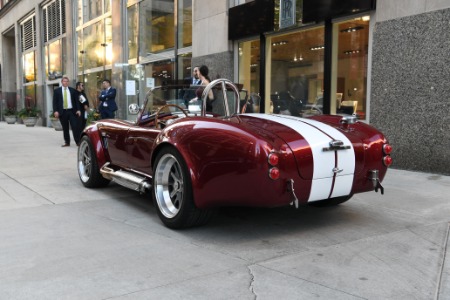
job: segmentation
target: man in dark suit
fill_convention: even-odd
[[[115,116],[115,111],[118,109],[115,101],[116,93],[116,89],[112,87],[111,88],[111,84],[109,80],[105,79],[102,84],[103,88],[99,97],[99,110],[102,119],[110,118],[114,118]]]
[[[60,120],[63,130],[64,143],[61,147],[66,147],[70,146],[70,142],[69,123],[72,130],[73,137],[77,145],[79,145],[80,139],[80,133],[78,121],[78,117],[80,116],[80,108],[79,95],[78,91],[68,86],[69,84],[69,77],[63,77],[61,81],[61,87],[54,90],[53,99],[53,106],[54,116]]]
[[[190,100],[191,100],[196,97],[196,96],[195,92],[197,88],[193,88],[192,86],[201,85],[201,81],[199,77],[199,68],[197,65],[193,70],[192,77],[185,78],[184,81],[184,85],[189,86],[189,88],[186,88],[181,90],[179,95],[184,101],[185,106],[187,109]]]

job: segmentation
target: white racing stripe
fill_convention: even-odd
[[[326,124],[313,120],[283,115],[253,114],[246,114],[246,116],[250,116],[272,121],[290,127],[304,137],[310,146],[312,151],[314,163],[311,191],[308,201],[313,201],[326,199],[329,197],[333,183],[333,178],[334,174],[333,169],[336,166],[343,171],[338,173],[335,180],[334,187],[331,197],[345,196],[350,194],[353,182],[353,178],[355,167],[355,158],[353,146],[350,140],[340,131]],[[350,146],[352,149],[336,151],[337,155],[337,165],[335,151],[323,151],[323,148],[328,147],[331,140],[339,140],[343,142],[345,146]]]

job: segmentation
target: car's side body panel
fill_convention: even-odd
[[[178,120],[163,130],[133,125],[123,121],[109,120],[98,123],[100,134],[95,130],[87,131],[103,138],[96,137],[98,145],[103,145],[104,151],[96,151],[101,156],[107,157],[113,166],[135,171],[150,177],[152,176],[152,158],[156,157],[156,153],[163,145],[174,147],[180,152],[190,170],[195,204],[200,208],[230,205],[259,206],[279,206],[288,204],[294,200],[289,187],[291,179],[298,201],[302,203],[349,195],[360,192],[373,190],[373,185],[367,177],[370,170],[378,169],[383,177],[387,168],[382,165],[382,144],[386,142],[385,138],[370,126],[358,124],[359,130],[346,131],[340,128],[335,118],[324,118],[328,123],[319,122],[320,116],[316,120],[277,115],[252,114],[238,116],[228,120],[203,117],[191,117]],[[276,180],[269,179],[267,157],[273,151],[280,156],[280,178]],[[334,140],[342,140],[348,149],[341,151],[323,151]]]
[[[272,134],[265,132],[260,133],[250,132],[247,128],[240,126],[238,121],[232,121],[200,117],[196,117],[179,121],[162,131],[156,142],[157,145],[169,144],[177,148],[185,160],[190,171],[196,205],[200,208],[227,205],[268,206],[277,206],[287,204],[291,201],[289,197],[283,195],[286,189],[286,182],[269,180],[267,157],[270,151],[284,147],[284,142]],[[291,160],[290,165],[295,165],[292,155],[285,153],[286,160]]]

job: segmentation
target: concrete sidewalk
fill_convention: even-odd
[[[312,299],[450,299],[450,260],[449,233],[450,211],[450,177],[390,169],[384,181],[385,195],[376,192],[357,195],[348,202],[336,207],[326,208],[301,207],[298,211],[290,207],[270,209],[223,208],[210,223],[203,227],[179,231],[168,230],[160,222],[148,195],[142,195],[113,184],[103,189],[86,189],[80,183],[76,169],[77,147],[60,148],[63,142],[62,133],[43,127],[27,128],[23,125],[0,123],[0,299]]]

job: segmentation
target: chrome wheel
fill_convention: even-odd
[[[81,181],[85,187],[93,188],[106,186],[110,181],[106,179],[100,174],[96,153],[93,149],[94,149],[88,136],[83,136],[81,140],[78,148],[77,163],[77,167],[79,175]]]
[[[90,148],[88,142],[84,139],[80,144],[78,151],[78,170],[80,178],[80,180],[84,183],[88,181],[91,177],[92,171],[92,161]]]
[[[185,193],[184,188],[185,182],[180,164],[175,156],[171,154],[165,154],[160,159],[157,164],[154,174],[154,179],[155,199],[161,213],[167,218],[173,218],[177,216],[183,204]]]

